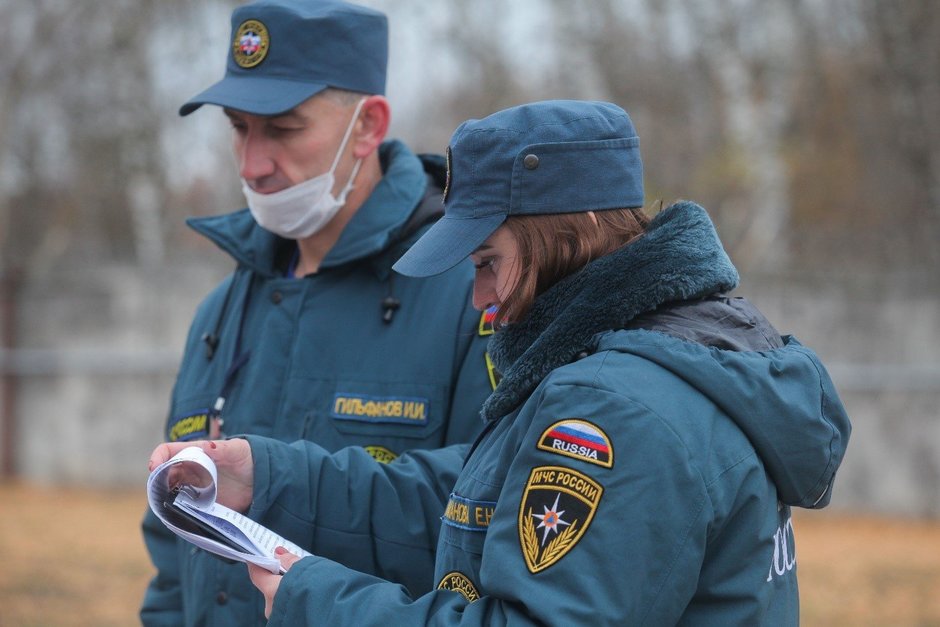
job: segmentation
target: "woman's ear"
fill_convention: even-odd
[[[587,214],[589,215],[595,226],[598,226],[598,221],[594,211],[588,211]]]
[[[366,98],[362,106],[358,121],[355,129],[353,151],[356,158],[361,159],[366,157],[376,150],[385,138],[390,122],[390,107],[386,98],[379,95],[374,95]]]

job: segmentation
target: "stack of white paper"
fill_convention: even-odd
[[[148,479],[147,489],[149,505],[158,518],[173,532],[197,546],[226,559],[254,563],[276,574],[284,572],[273,550],[278,546],[282,546],[292,553],[307,557],[310,553],[249,518],[216,502],[217,471],[214,463],[200,447],[187,447],[152,471]],[[198,485],[169,486],[170,469],[177,464],[194,464],[186,472],[202,477]]]

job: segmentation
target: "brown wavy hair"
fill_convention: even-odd
[[[552,285],[577,271],[595,259],[610,253],[639,237],[645,232],[650,219],[641,207],[594,211],[597,224],[587,212],[559,214],[550,214],[508,217],[504,224],[516,239],[518,254],[515,262],[521,264],[521,272],[517,282],[499,308],[495,322],[498,327],[508,322],[521,320],[528,312],[536,298]]]

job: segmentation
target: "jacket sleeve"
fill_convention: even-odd
[[[251,446],[255,470],[255,497],[248,515],[317,555],[335,560],[350,568],[402,583],[410,590],[431,590],[440,521],[450,491],[463,464],[469,445],[456,445],[440,449],[412,451],[387,464],[378,463],[361,447],[348,447],[332,454],[312,442],[301,441],[290,444],[257,436],[246,436]]]
[[[590,388],[563,386],[522,410],[539,414],[502,446],[518,445],[485,538],[479,578],[483,596],[471,603],[457,591],[436,590],[414,599],[398,585],[354,572],[321,557],[306,558],[295,564],[282,580],[275,599],[269,626],[314,623],[366,626],[396,624],[447,625],[642,624],[674,624],[694,591],[705,547],[704,521],[712,508],[699,474],[688,464],[688,453],[666,428],[644,429],[645,439],[635,440],[634,425],[658,422],[646,408],[626,402],[622,397]],[[564,415],[592,419],[609,436],[616,455],[611,469],[537,447],[544,431]],[[551,503],[559,491],[563,499],[557,517],[569,525],[537,530],[533,547],[526,548],[526,520],[538,524],[532,513],[543,513],[542,502]],[[535,469],[568,473],[550,490],[533,500]]]
[[[470,604],[461,594],[448,590],[435,590],[416,599],[411,598],[403,587],[347,568],[335,562],[319,557],[308,557],[294,564],[282,579],[274,601],[268,627],[303,625],[354,625],[358,627],[387,627],[391,625],[476,625],[483,626],[507,624],[522,625],[535,624],[525,615],[525,607],[502,604],[497,600],[485,597]]]
[[[522,407],[519,431],[513,439],[518,447],[507,473],[484,544],[479,581],[486,594],[499,599],[499,615],[507,617],[524,606],[524,615],[535,624],[598,625],[675,624],[695,591],[704,556],[707,528],[714,507],[694,458],[697,452],[690,450],[669,425],[650,408],[610,389],[579,383],[594,377],[577,378],[578,383],[548,384]],[[556,428],[569,428],[572,424],[584,425],[588,440],[609,451],[609,456],[591,456],[588,448],[556,449],[552,434]]]
[[[142,530],[145,544],[157,573],[147,587],[140,613],[141,624],[147,627],[173,627],[183,624],[182,613],[182,600],[177,553],[177,538],[148,508],[142,524]]]

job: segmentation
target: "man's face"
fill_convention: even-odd
[[[286,113],[276,116],[260,116],[230,109],[224,110],[231,123],[233,134],[233,148],[240,175],[255,192],[267,194],[280,191],[328,171],[335,157],[343,136],[355,110],[355,105],[341,104],[335,100],[317,95]],[[354,162],[351,136],[335,171],[336,187],[342,187],[349,176]]]

